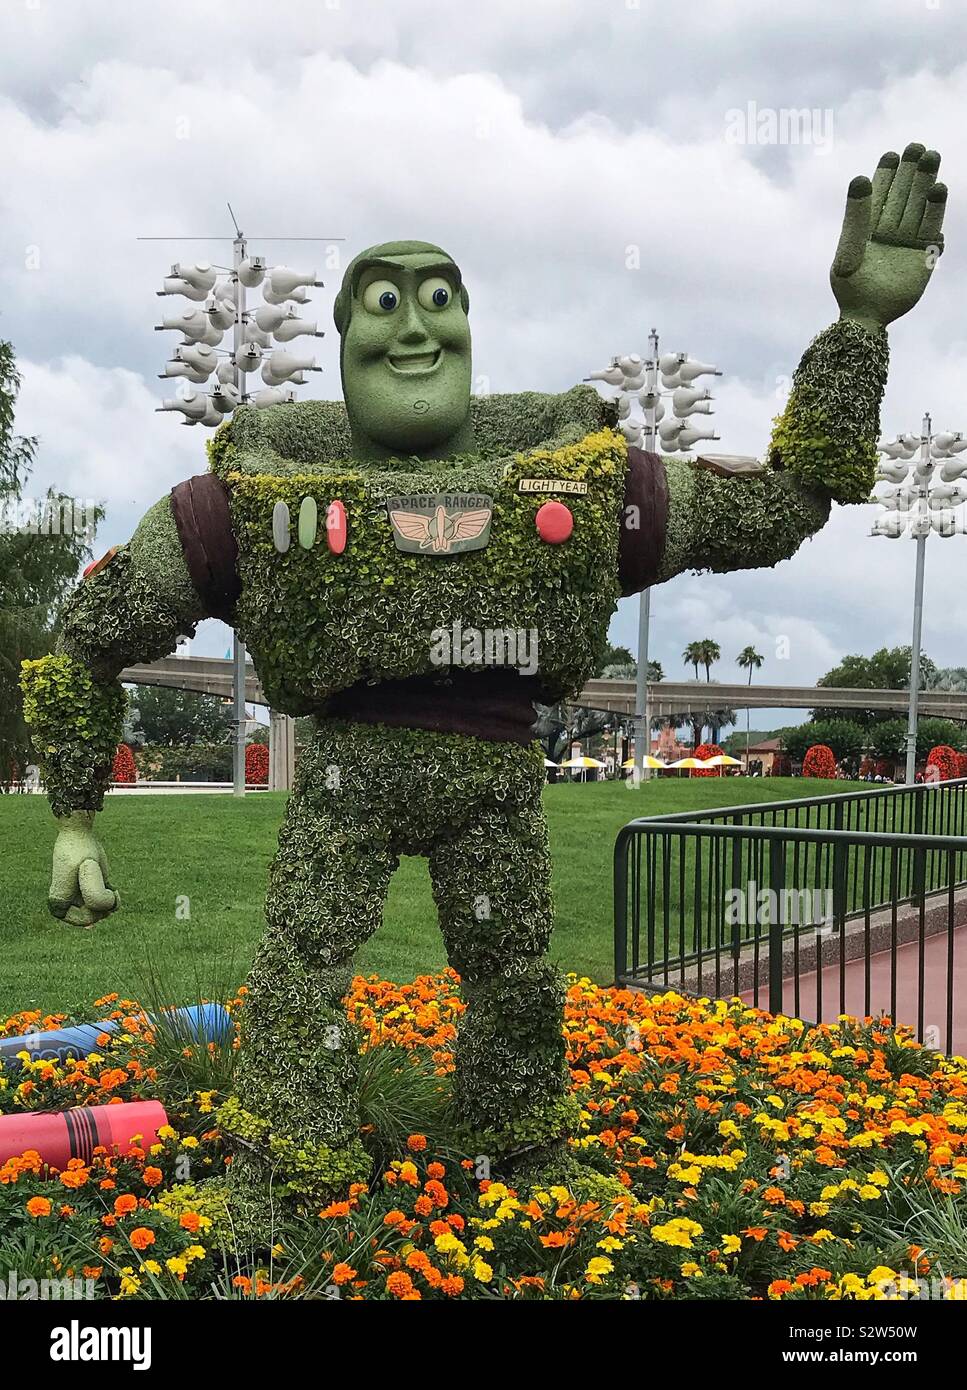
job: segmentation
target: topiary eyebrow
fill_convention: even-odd
[[[358,286],[363,273],[371,269],[384,269],[390,272],[405,270],[424,276],[434,274],[445,275],[454,282],[455,293],[459,294],[462,289],[462,280],[459,268],[452,260],[442,260],[419,266],[405,266],[398,260],[375,257],[360,262],[354,270],[352,278],[352,297],[358,297]]]

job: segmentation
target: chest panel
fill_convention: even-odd
[[[546,699],[557,698],[580,685],[593,670],[618,593],[618,522],[624,491],[626,452],[622,439],[606,429],[564,449],[405,471],[354,466],[292,474],[234,474],[230,478],[232,520],[239,547],[239,625],[270,699],[279,709],[307,710],[359,680],[381,681],[431,673],[442,664],[484,667],[507,656],[509,647],[491,636],[512,631],[526,646],[528,671]],[[568,511],[572,522],[565,538],[547,538],[538,515],[550,503]],[[339,520],[339,546],[332,545],[333,516]]]

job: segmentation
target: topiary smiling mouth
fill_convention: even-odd
[[[399,373],[411,374],[428,372],[434,370],[440,361],[442,354],[440,348],[432,351],[402,354],[389,354],[387,359],[391,369]]]

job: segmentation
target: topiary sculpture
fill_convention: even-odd
[[[266,900],[267,930],[252,968],[236,1091],[218,1118],[237,1154],[230,1170],[236,1192],[255,1191],[266,1181],[312,1199],[366,1176],[370,1164],[357,1133],[357,1042],[340,1007],[358,946],[378,928],[388,883],[402,853],[427,856],[449,961],[461,976],[466,1003],[456,1050],[455,1101],[473,1152],[497,1158],[558,1143],[576,1120],[565,1087],[561,980],[546,957],[553,922],[541,749],[531,736],[534,700],[550,706],[572,694],[599,668],[616,599],[689,570],[725,571],[776,564],[825,523],[832,501],[865,501],[871,485],[888,356],[886,326],[919,301],[939,250],[946,190],[935,180],[940,157],[914,145],[851,184],[830,282],[842,313],[807,349],[759,471],[736,473],[720,460],[670,460],[625,446],[611,408],[590,389],[471,398],[470,304],[459,267],[437,246],[408,240],[373,246],[350,262],[335,303],[345,401],[239,410],[212,440],[210,472],[179,485],[148,512],[131,541],[85,578],[66,610],[57,654],[24,665],[25,706],[60,830],[53,913],[88,925],[117,906],[91,826],[107,785],[124,707],[116,676],[127,663],[156,659],[207,615],[234,623],[251,652],[271,706],[315,718],[315,736],[301,756]]]

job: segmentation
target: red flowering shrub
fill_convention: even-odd
[[[246,746],[245,757],[245,778],[246,784],[264,784],[268,782],[269,764],[269,751],[266,745],[259,743],[251,743]]]
[[[122,743],[117,748],[113,761],[111,779],[114,783],[133,784],[137,782],[137,769],[134,757],[128,744]]]
[[[958,778],[963,778],[967,777],[967,753],[963,753],[957,752],[957,763],[958,767],[957,774]]]
[[[938,745],[931,749],[926,760],[927,768],[935,767],[939,774],[938,780],[944,781],[954,779],[960,775],[960,765],[958,752],[946,745]],[[932,775],[928,780],[936,780]]]
[[[804,777],[823,779],[831,779],[835,777],[836,767],[836,762],[833,752],[827,745],[821,744],[811,745],[804,756],[802,772]]]
[[[706,761],[713,757],[722,755],[724,750],[719,745],[712,743],[703,743],[696,748],[693,756],[699,760]],[[695,777],[721,776],[722,770],[720,766],[713,768],[696,768],[690,769],[690,776]]]

